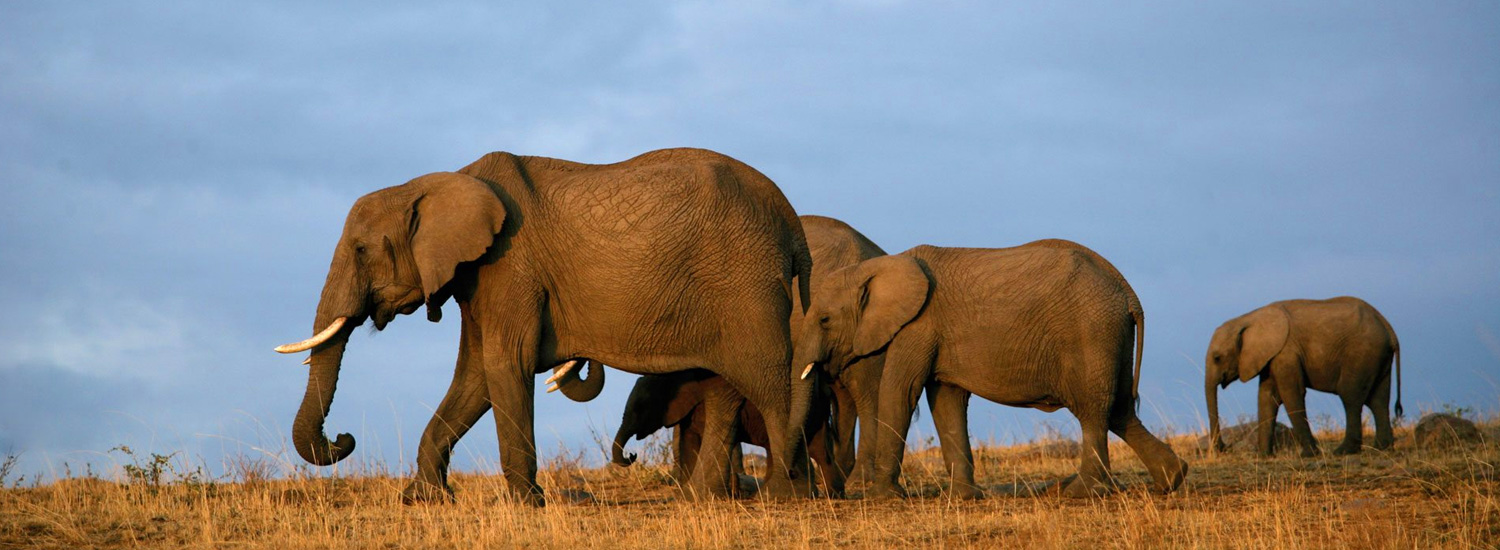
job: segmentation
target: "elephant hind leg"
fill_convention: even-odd
[[[1103,496],[1112,491],[1113,485],[1109,470],[1109,461],[1107,419],[1102,411],[1087,410],[1082,415],[1075,411],[1075,416],[1079,420],[1082,433],[1082,443],[1079,453],[1080,463],[1077,477],[1073,479],[1063,489],[1063,495],[1075,498]]]
[[[1332,452],[1336,455],[1346,455],[1359,453],[1362,445],[1362,411],[1364,403],[1355,399],[1344,397],[1342,401],[1346,415],[1346,432],[1342,443]]]
[[[1147,430],[1136,414],[1135,404],[1131,394],[1130,373],[1128,365],[1122,365],[1119,371],[1121,376],[1117,386],[1109,424],[1110,430],[1126,442],[1147,469],[1153,481],[1153,488],[1162,495],[1178,489],[1188,472],[1188,464],[1179,457],[1171,447]]]
[[[1177,490],[1185,478],[1188,468],[1187,462],[1178,457],[1171,447],[1149,432],[1131,409],[1127,415],[1118,415],[1111,420],[1111,430],[1125,441],[1137,455],[1146,467],[1153,481],[1153,488],[1162,495]]]
[[[1366,403],[1370,409],[1375,422],[1375,435],[1374,448],[1381,450],[1387,450],[1393,446],[1394,438],[1391,421],[1390,402],[1391,377],[1388,373],[1377,384]]]
[[[732,495],[730,453],[734,438],[739,429],[740,410],[745,400],[731,385],[723,383],[705,384],[703,405],[699,413],[702,417],[702,432],[697,447],[696,459],[692,461],[690,479],[685,488],[691,497],[702,500],[728,497]]]

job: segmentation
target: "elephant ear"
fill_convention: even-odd
[[[854,335],[853,352],[857,357],[872,354],[889,344],[899,330],[918,315],[927,301],[930,287],[929,278],[917,261],[907,256],[896,255],[879,257],[860,263],[855,275],[860,284],[857,293],[859,318]]]
[[[1289,318],[1284,309],[1279,306],[1268,306],[1251,313],[1244,318],[1245,324],[1241,331],[1241,348],[1238,367],[1241,381],[1246,383],[1260,374],[1274,357],[1284,348],[1289,332]]]
[[[458,264],[479,259],[493,245],[504,224],[507,214],[503,203],[489,185],[473,177],[457,173],[435,173],[417,179],[419,192],[412,208],[412,251],[431,318],[446,297],[438,291],[451,280]]]

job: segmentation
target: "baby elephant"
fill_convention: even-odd
[[[868,496],[905,496],[899,480],[908,430],[918,397],[925,387],[955,497],[976,498],[983,494],[975,483],[967,422],[967,406],[971,393],[1002,404],[1052,411],[1066,406],[1078,420],[1084,434],[1079,476],[1062,489],[1070,497],[1107,493],[1113,486],[1109,476],[1108,434],[1111,430],[1125,440],[1148,468],[1156,490],[1166,493],[1180,486],[1188,465],[1144,427],[1136,415],[1132,353],[1138,370],[1140,354],[1133,344],[1143,335],[1143,312],[1131,287],[1111,264],[1083,245],[1063,240],[1045,240],[1005,249],[917,247],[900,254],[870,259],[815,281],[812,302],[795,347],[795,365],[833,367],[884,350],[885,362],[879,385],[876,470]]]
[[[1393,358],[1396,366],[1397,398],[1394,411],[1399,418],[1403,413],[1400,401],[1400,354],[1398,340],[1388,321],[1374,307],[1355,297],[1339,297],[1325,300],[1292,300],[1276,302],[1225,322],[1215,330],[1206,357],[1206,394],[1210,424],[1210,436],[1215,449],[1223,450],[1217,399],[1218,390],[1237,379],[1247,382],[1259,376],[1257,451],[1264,456],[1273,452],[1271,429],[1279,407],[1284,403],[1304,457],[1317,455],[1319,450],[1308,423],[1304,399],[1307,388],[1340,395],[1347,417],[1346,435],[1334,454],[1359,453],[1362,442],[1361,408],[1369,406],[1376,424],[1375,448],[1388,449],[1394,442],[1389,411]]]
[[[636,461],[635,453],[626,455],[624,447],[631,438],[642,439],[665,427],[673,428],[672,450],[674,462],[672,476],[682,484],[689,480],[697,463],[706,421],[703,411],[705,400],[737,395],[728,390],[724,380],[705,370],[696,369],[660,375],[643,375],[638,379],[629,396],[613,445],[612,463],[628,467]],[[843,476],[830,464],[829,417],[828,396],[815,395],[808,417],[808,454],[823,474],[824,489],[831,497],[843,497]],[[729,463],[733,474],[744,474],[740,443],[746,443],[768,449],[769,440],[762,416],[751,404],[743,403]]]

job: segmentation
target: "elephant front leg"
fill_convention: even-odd
[[[1275,383],[1268,377],[1262,376],[1258,387],[1256,437],[1255,446],[1257,454],[1263,457],[1269,457],[1275,452],[1274,443],[1274,434],[1276,419],[1281,403],[1276,391]]]
[[[933,420],[938,433],[941,450],[950,478],[950,494],[956,498],[965,499],[981,499],[984,492],[975,484],[973,459],[967,422],[967,409],[971,393],[959,387],[934,381],[927,385],[927,396]]]
[[[877,440],[876,467],[873,483],[866,493],[867,497],[875,498],[906,497],[907,493],[901,483],[901,471],[907,437],[913,413],[925,381],[925,376],[894,377],[888,375],[887,379],[882,381],[877,423],[869,428],[880,430]]]
[[[1305,388],[1297,381],[1283,381],[1277,384],[1277,392],[1282,397],[1292,424],[1293,433],[1302,448],[1301,456],[1305,458],[1319,455],[1318,444],[1312,433],[1308,419],[1305,403]]]
[[[469,323],[465,323],[454,377],[446,394],[423,433],[418,450],[416,478],[403,490],[402,499],[404,504],[435,502],[450,502],[453,498],[451,489],[447,483],[447,474],[453,446],[490,407],[489,399],[480,363],[477,333]]]
[[[542,508],[545,504],[542,488],[537,484],[537,458],[534,434],[534,366],[516,368],[514,364],[503,364],[497,368],[492,368],[487,379],[499,444],[502,470],[511,497],[519,503]]]
[[[848,389],[839,384],[834,387],[834,421],[832,439],[833,449],[833,467],[838,469],[846,483],[852,479],[859,479],[855,473],[856,457],[855,437],[858,407]]]

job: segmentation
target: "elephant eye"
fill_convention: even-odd
[[[831,320],[830,315],[824,314],[819,317],[819,324],[823,327],[829,327]]]

